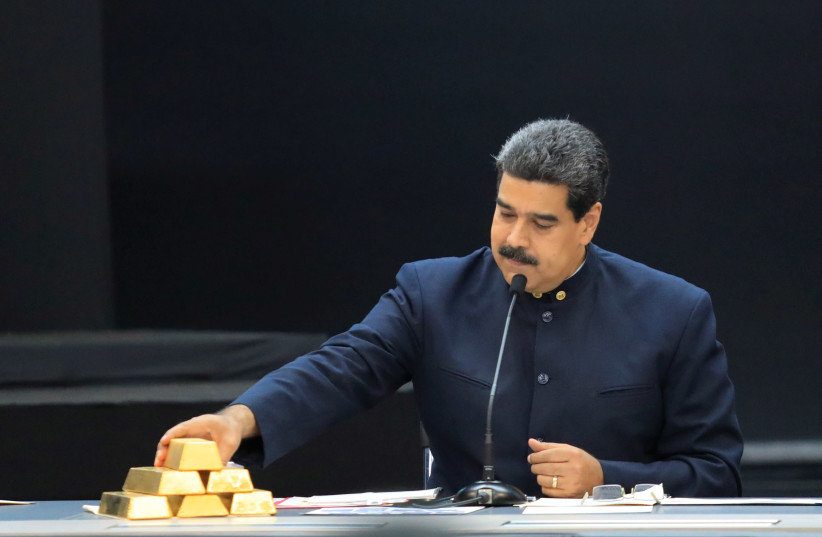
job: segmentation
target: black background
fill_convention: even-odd
[[[360,319],[391,284],[400,264],[420,258],[466,254],[487,243],[494,193],[493,155],[511,132],[538,117],[570,117],[592,128],[609,148],[613,178],[595,243],[688,280],[711,292],[737,390],[740,419],[747,439],[819,438],[820,258],[820,189],[822,3],[800,1],[411,1],[117,1],[59,2],[14,0],[0,4],[0,158],[0,275],[0,331],[143,328],[218,330],[341,331]]]

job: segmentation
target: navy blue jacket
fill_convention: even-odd
[[[515,305],[494,405],[494,437],[496,445],[496,478],[516,485],[531,496],[541,492],[527,462],[529,437],[569,444],[586,450],[601,462],[605,483],[620,483],[627,489],[638,483],[663,483],[667,492],[676,496],[737,496],[740,492],[739,464],[743,448],[724,351],[716,339],[714,314],[708,293],[691,284],[591,245],[581,271],[539,299],[525,293]],[[398,274],[396,288],[386,293],[361,323],[332,338],[319,349],[267,375],[235,401],[252,409],[262,434],[263,452],[256,455],[266,465],[348,415],[369,407],[411,379],[435,460],[430,484],[450,493],[480,478],[487,404],[509,301],[508,287],[487,246],[465,257],[428,260],[404,265]]]

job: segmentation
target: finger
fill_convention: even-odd
[[[237,446],[224,442],[219,444],[218,443],[220,458],[224,466],[230,461],[232,456],[237,450]]]
[[[158,443],[155,455],[154,466],[159,467],[163,466],[167,456],[168,451],[168,447],[172,439],[186,437],[191,434],[191,420],[182,422],[169,429],[163,434]]]
[[[541,451],[552,449],[562,449],[570,447],[569,445],[564,443],[544,442],[537,442],[541,447]]]
[[[167,449],[163,448],[158,448],[155,454],[154,465],[156,467],[163,467],[167,454]]]
[[[529,448],[534,452],[538,452],[544,450],[545,448],[543,447],[544,443],[533,438],[529,438],[528,443]]]
[[[192,419],[180,423],[167,430],[160,439],[160,444],[161,444],[167,447],[171,440],[176,438],[197,437],[208,430],[200,431],[204,427],[198,427],[196,421]]]
[[[568,472],[565,464],[560,463],[543,463],[539,464],[531,464],[531,472],[536,475],[541,476],[565,476]]]
[[[570,459],[568,450],[561,448],[552,448],[533,453],[528,456],[528,462],[533,465],[538,464],[553,463],[558,464],[563,463],[567,463]]]
[[[556,489],[553,486],[552,479],[548,479],[545,484],[539,483],[541,488],[542,493],[544,496],[556,498],[582,498],[583,493],[578,491],[574,486],[573,483],[562,485],[568,480],[562,477],[559,477]]]
[[[162,467],[167,456],[168,448],[171,440],[176,437],[172,432],[173,428],[165,432],[158,442],[156,449],[154,463],[154,467]]]
[[[555,449],[566,448],[571,447],[567,444],[562,443],[546,442],[542,441],[531,438],[528,440],[528,444],[531,450],[535,452],[539,452],[551,449]]]
[[[556,490],[561,490],[561,485],[564,481],[563,476],[553,475],[537,475],[537,482],[540,486],[544,488],[548,488]],[[554,478],[556,478],[556,488],[554,485]]]
[[[554,476],[538,476],[537,481],[541,489],[543,495],[549,497],[568,497],[568,491],[562,487],[563,480],[563,476],[557,476],[557,486],[553,487],[553,480]]]

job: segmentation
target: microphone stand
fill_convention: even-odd
[[[514,305],[518,296],[524,289],[527,281],[525,276],[521,274],[515,274],[512,279],[509,291],[512,296],[507,316],[503,334],[494,377],[492,384],[487,411],[483,473],[482,479],[464,487],[454,496],[454,503],[475,500],[481,505],[501,506],[512,505],[526,502],[526,495],[517,487],[495,479],[494,472],[494,448],[492,430],[492,419],[493,405],[502,359],[510,322]]]

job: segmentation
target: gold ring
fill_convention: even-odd
[[[553,476],[552,483],[552,488],[555,489],[557,488],[558,476]]]

